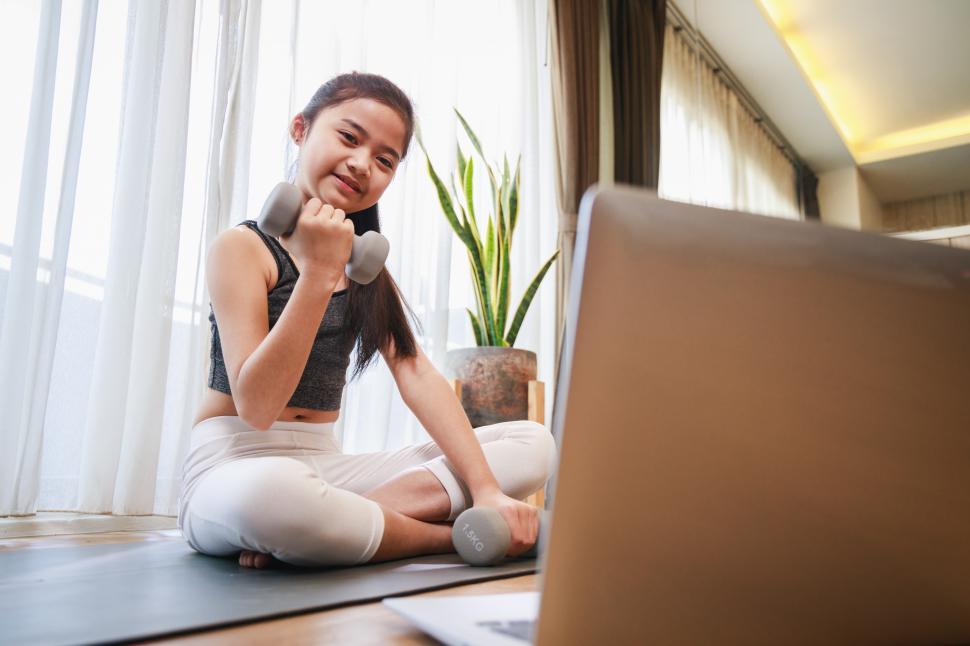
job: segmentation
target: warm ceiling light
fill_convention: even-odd
[[[859,163],[869,163],[905,154],[914,154],[942,148],[970,143],[970,114],[960,117],[946,120],[911,129],[890,133],[862,143],[858,150]]]
[[[833,89],[819,61],[806,39],[797,31],[790,0],[757,0],[757,4],[792,55],[858,165],[902,155],[918,153],[970,142],[970,114],[960,117],[864,140],[853,134],[862,131],[853,124],[865,123],[862,116],[854,113],[850,107],[851,102],[842,98]]]

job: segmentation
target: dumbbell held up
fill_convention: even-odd
[[[287,182],[280,182],[273,190],[265,202],[257,221],[258,227],[267,234],[276,237],[288,235],[294,230],[303,206],[301,191],[294,185]],[[347,276],[356,283],[367,284],[375,279],[383,267],[389,252],[389,243],[386,238],[376,231],[367,231],[363,235],[354,237],[351,255],[346,267]]]

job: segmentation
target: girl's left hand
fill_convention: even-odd
[[[490,507],[496,509],[507,523],[510,531],[510,543],[506,556],[514,557],[526,551],[535,544],[538,534],[538,509],[532,505],[513,499],[498,490],[477,496],[474,500],[474,507]]]

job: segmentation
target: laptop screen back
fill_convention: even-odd
[[[552,522],[543,567],[538,643],[710,642],[955,641],[970,639],[970,252],[842,229],[664,201],[648,191],[620,187],[589,191],[582,203],[552,431],[560,442],[560,466],[551,486]]]

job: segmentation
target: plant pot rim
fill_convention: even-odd
[[[464,346],[466,347],[457,348],[447,351],[447,353],[456,353],[479,352],[493,352],[497,353],[502,352],[520,352],[530,354],[535,354],[535,352],[527,349],[511,347],[491,346]]]

